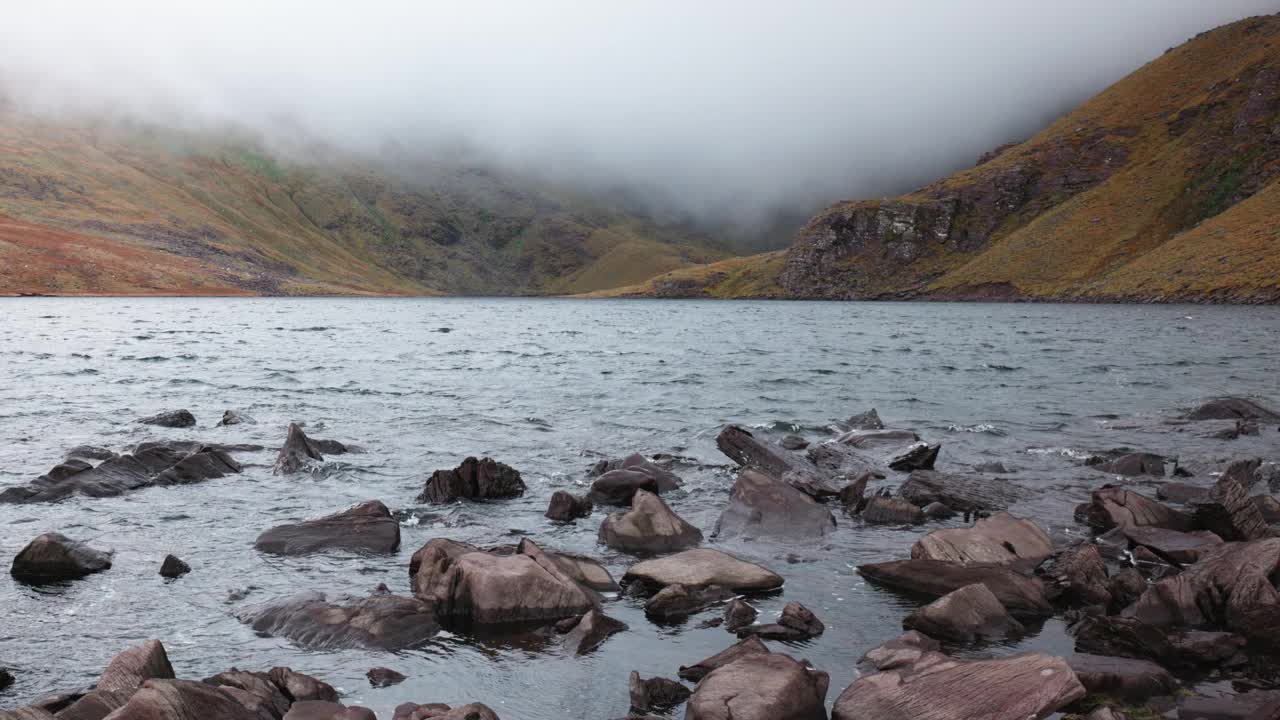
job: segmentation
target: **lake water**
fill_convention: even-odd
[[[679,625],[655,626],[632,599],[610,601],[606,611],[631,626],[585,658],[562,655],[558,647],[445,634],[428,646],[401,654],[303,651],[283,639],[260,637],[233,617],[239,608],[303,589],[363,595],[380,583],[408,595],[408,557],[434,536],[491,544],[529,535],[546,547],[597,554],[618,578],[634,559],[594,544],[602,510],[572,526],[554,526],[541,515],[555,489],[586,490],[586,469],[600,458],[665,451],[689,458],[675,468],[687,485],[666,498],[675,510],[709,534],[734,478],[713,440],[725,422],[826,439],[830,422],[875,406],[889,426],[908,428],[944,445],[937,468],[961,470],[994,459],[1016,468],[1015,479],[1042,491],[1014,509],[1061,534],[1078,533],[1070,508],[1108,478],[1079,465],[1073,454],[1125,445],[1176,456],[1204,482],[1228,459],[1259,454],[1275,457],[1280,432],[1228,442],[1111,427],[1133,416],[1153,422],[1221,393],[1280,401],[1280,307],[1241,307],[439,299],[19,299],[0,301],[0,487],[29,481],[54,465],[75,444],[103,445],[119,451],[146,439],[175,438],[280,446],[288,421],[305,422],[312,435],[361,445],[367,452],[329,460],[313,474],[273,477],[274,450],[238,454],[246,472],[200,485],[150,489],[110,499],[73,498],[53,505],[0,506],[0,558],[10,558],[37,533],[52,529],[116,553],[112,570],[64,586],[33,588],[0,576],[0,665],[17,668],[18,684],[0,696],[0,708],[91,683],[114,653],[145,638],[162,639],[180,677],[199,678],[230,668],[263,669],[283,664],[325,679],[386,718],[398,702],[485,702],[506,719],[625,717],[628,671],[665,676],[734,642],[724,629],[698,627],[715,609]],[[783,649],[832,674],[830,701],[856,676],[855,661],[866,649],[900,632],[901,618],[916,604],[863,582],[857,564],[906,557],[913,540],[938,525],[907,529],[869,527],[841,515],[838,531],[820,543],[708,542],[780,572],[787,580],[784,592],[757,602],[766,621],[791,599],[803,602],[827,623],[824,636]],[[252,540],[268,526],[336,511],[374,497],[407,517],[398,556],[277,558],[256,553]],[[521,470],[530,489],[522,499],[421,508],[414,499],[431,470],[453,467],[467,455],[489,455]],[[136,417],[186,407],[200,420],[197,429],[175,431],[136,425]],[[1019,644],[985,652],[1030,648],[1070,651],[1061,623],[1052,621]],[[388,666],[410,676],[400,685],[374,691],[363,676],[373,666]],[[194,572],[172,583],[157,576],[160,560],[170,551],[190,562]],[[214,427],[227,407],[249,413],[257,425]],[[228,602],[233,589],[251,589],[244,601]]]

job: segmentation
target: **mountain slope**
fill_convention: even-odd
[[[697,268],[679,270],[610,294],[795,297],[800,298],[905,298],[1280,301],[1280,232],[1275,223],[1280,202],[1280,17],[1250,18],[1198,36],[1136,71],[1028,140],[989,152],[976,166],[892,200],[837,203],[802,227],[781,263],[773,254],[735,261],[733,275]]]
[[[703,235],[681,228],[659,227],[643,217],[518,178],[502,178],[481,170],[421,164],[375,173],[359,159],[319,151],[302,163],[275,158],[250,140],[166,131],[150,127],[55,124],[11,112],[0,112],[0,214],[10,222],[0,246],[0,265],[51,263],[60,273],[0,273],[0,293],[107,293],[130,294],[228,292],[259,294],[556,294],[582,292],[638,282],[657,273],[729,256],[727,251]],[[127,265],[144,257],[153,266],[167,269],[153,277]],[[110,262],[101,254],[65,252],[69,246],[112,248]],[[48,243],[61,237],[56,253]]]

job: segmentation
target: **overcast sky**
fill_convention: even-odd
[[[21,105],[45,111],[123,111],[157,121],[195,126],[236,122],[269,136],[296,138],[302,132],[355,150],[377,149],[390,141],[422,153],[466,143],[490,161],[593,187],[628,187],[665,210],[748,222],[776,209],[806,210],[834,199],[885,195],[964,166],[993,146],[1028,135],[1071,106],[1201,30],[1280,7],[1260,0],[842,0],[512,0],[508,2],[399,0],[156,0],[40,0],[7,3],[0,24],[0,79]]]

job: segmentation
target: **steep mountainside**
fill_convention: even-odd
[[[666,273],[642,285],[608,293],[624,295],[826,298],[929,298],[1275,302],[1280,300],[1280,16],[1247,19],[1203,34],[1156,59],[1026,141],[999,148],[984,156],[976,166],[896,199],[837,203],[813,218],[798,232],[790,250]]]
[[[658,273],[730,255],[706,237],[687,230],[658,227],[642,217],[530,181],[499,177],[480,170],[415,166],[397,174],[372,172],[357,160],[320,154],[304,163],[278,160],[251,142],[138,127],[57,125],[9,112],[0,112],[0,294],[225,294],[555,294],[583,292],[639,282]]]

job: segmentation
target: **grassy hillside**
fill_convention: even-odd
[[[4,216],[0,257],[0,294],[132,294],[230,292],[257,294],[532,294],[585,292],[639,282],[660,272],[728,257],[728,252],[698,233],[657,226],[636,215],[529,181],[498,177],[482,170],[416,165],[395,174],[371,171],[359,160],[318,153],[305,162],[286,162],[248,140],[167,132],[155,128],[58,124],[0,111],[0,216]],[[19,266],[55,268],[56,272],[15,271]]]
[[[1031,138],[990,152],[977,166],[892,200],[838,203],[813,218],[799,231],[781,263],[774,253],[733,261],[732,267],[683,269],[613,294],[632,295],[749,296],[848,298],[911,298],[1280,301],[1280,188],[1280,17],[1251,18],[1200,35],[1136,71]]]

